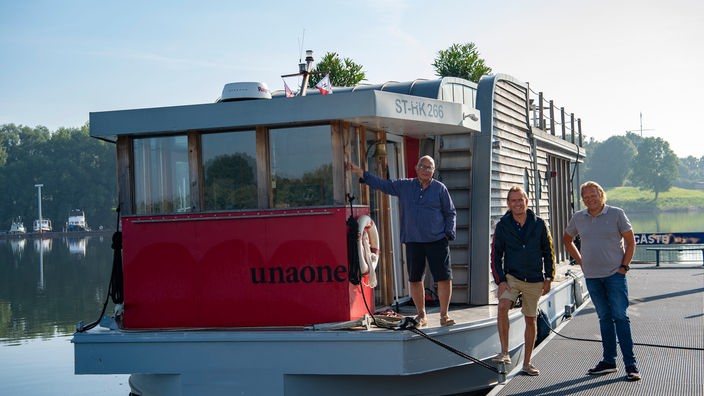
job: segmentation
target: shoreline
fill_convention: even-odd
[[[85,237],[111,234],[115,231],[107,228],[102,230],[80,231],[64,231],[38,232],[16,233],[12,234],[5,232],[0,234],[0,239],[42,239],[47,238],[70,237]]]

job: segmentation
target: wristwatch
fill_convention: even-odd
[[[625,271],[628,272],[630,270],[630,266],[628,265],[621,265],[622,269],[623,267]]]

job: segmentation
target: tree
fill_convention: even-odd
[[[673,185],[681,188],[692,189],[701,188],[700,186],[704,185],[704,156],[699,158],[693,156],[689,156],[685,158],[680,158],[679,165],[679,178]]]
[[[631,167],[631,163],[637,152],[636,148],[632,142],[626,136],[613,136],[595,147],[588,158],[589,164],[589,168],[585,175],[586,180],[597,180],[600,184],[606,188],[622,186]]]
[[[32,219],[37,218],[37,191],[34,184],[43,184],[42,193],[42,211],[44,217],[52,220],[54,229],[59,230],[63,228],[70,210],[76,208],[84,210],[90,225],[96,228],[99,224],[110,228],[117,222],[112,210],[117,204],[116,165],[115,147],[111,144],[89,137],[87,124],[80,128],[61,128],[53,133],[41,126],[34,128],[6,124],[0,126],[0,144],[7,154],[7,160],[4,166],[0,166],[0,189],[4,192],[0,196],[0,230],[8,229],[12,218],[22,217],[26,225],[31,226]]]
[[[638,147],[638,152],[634,159],[632,166],[632,170],[631,181],[642,190],[650,190],[656,193],[653,201],[657,201],[659,193],[668,191],[678,176],[678,159],[675,154],[670,148],[669,143],[661,138],[648,137],[644,139]]]
[[[328,72],[330,75],[330,81],[333,86],[344,87],[351,87],[366,79],[365,73],[362,69],[362,65],[357,64],[349,58],[341,59],[337,53],[333,52],[328,52],[323,57],[321,61],[317,63],[312,72],[320,72],[317,74],[311,74],[309,80],[309,87],[314,87]]]
[[[460,77],[477,83],[482,76],[491,73],[492,69],[486,65],[484,59],[480,58],[480,54],[474,43],[470,42],[465,44],[453,44],[448,49],[439,51],[438,55],[433,64],[436,74],[441,77]]]

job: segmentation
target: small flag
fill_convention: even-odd
[[[293,97],[294,95],[293,91],[291,89],[287,84],[285,80],[283,80],[284,84],[284,86],[286,97]]]
[[[330,82],[329,75],[328,73],[325,77],[316,84],[316,88],[320,91],[320,93],[324,95],[327,94],[332,94],[333,92],[331,83]]]

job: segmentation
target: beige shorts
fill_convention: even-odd
[[[522,293],[522,307],[521,312],[528,317],[537,317],[538,308],[538,303],[543,291],[544,282],[525,282],[516,278],[510,274],[506,274],[507,282],[510,288],[503,293],[500,297],[500,299],[508,299],[515,302],[519,294]]]

